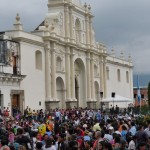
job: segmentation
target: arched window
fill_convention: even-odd
[[[126,82],[129,83],[129,73],[130,72],[126,71]]]
[[[117,69],[117,78],[120,83],[121,80],[120,69]]]
[[[75,22],[75,27],[76,37],[76,41],[77,43],[81,42],[81,24],[79,19],[77,18]]]
[[[109,80],[109,67],[107,65],[106,70],[107,80]]]
[[[61,71],[62,61],[60,57],[57,57],[57,61],[56,59],[57,62],[56,63],[57,71]]]
[[[35,65],[36,69],[41,70],[42,70],[42,55],[41,51],[37,50],[35,53],[35,63],[36,67]]]

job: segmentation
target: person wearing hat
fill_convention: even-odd
[[[114,127],[110,126],[109,129],[108,127],[110,135],[113,135],[114,131]]]
[[[89,132],[90,131],[86,130],[84,132],[84,141],[90,141],[91,140],[89,134],[88,136]]]
[[[83,127],[84,128],[86,129],[87,128],[87,124],[84,124]]]

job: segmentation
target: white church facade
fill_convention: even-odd
[[[122,53],[119,58],[115,57],[115,53],[112,49],[111,53],[108,53],[106,46],[95,41],[95,34],[93,29],[91,9],[90,5],[81,5],[80,0],[48,0],[48,12],[43,20],[45,20],[33,31],[28,33],[23,30],[23,25],[21,24],[19,14],[17,14],[14,29],[0,33],[0,95],[0,105],[11,108],[16,107],[22,112],[28,105],[32,110],[60,108],[80,107],[97,108],[101,107],[103,100],[108,97],[113,93],[132,99],[133,95],[133,81],[132,76],[133,66],[130,56],[126,61]],[[109,103],[107,107],[111,107]],[[119,107],[124,107],[124,103],[123,105]]]

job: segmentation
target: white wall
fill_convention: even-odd
[[[132,99],[133,97],[133,79],[132,75],[133,77],[132,69],[124,66],[118,65],[107,63],[106,67],[107,65],[109,69],[109,80],[106,80],[107,86],[107,97],[110,97],[112,92],[114,92],[118,95]],[[121,81],[119,83],[117,76],[117,69],[121,69],[120,70]],[[129,73],[129,82],[130,83],[126,82],[126,71],[130,72]]]
[[[33,110],[34,109],[40,109],[45,108],[45,52],[43,47],[38,46],[25,43],[22,42],[20,48],[21,46],[21,74],[26,75],[27,75],[25,79],[21,82],[21,87],[25,92],[25,107],[28,106]],[[42,70],[37,70],[35,66],[35,52],[38,50],[42,52]],[[39,106],[39,101],[41,101],[41,106]]]

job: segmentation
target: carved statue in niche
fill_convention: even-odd
[[[98,68],[97,64],[94,64],[94,73],[95,77],[99,76]]]
[[[56,61],[56,69],[57,71],[61,71],[62,69],[62,60],[61,56],[58,55]]]

